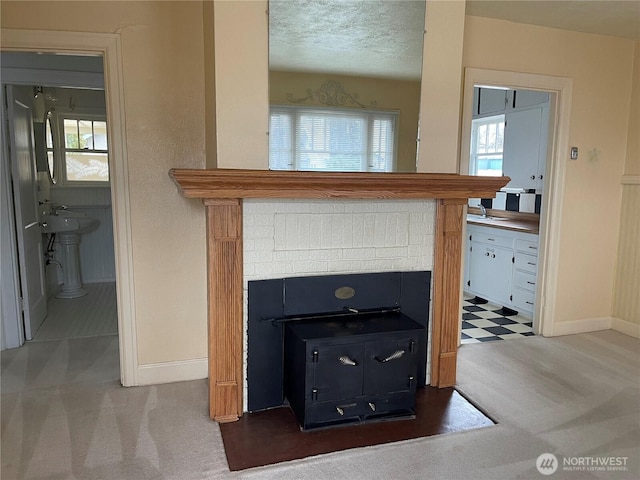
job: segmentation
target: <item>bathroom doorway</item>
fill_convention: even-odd
[[[9,139],[2,143],[10,147],[3,154],[3,190],[15,195],[3,197],[3,214],[15,235],[7,237],[7,245],[3,247],[3,258],[16,260],[3,263],[3,277],[13,281],[3,282],[3,300],[17,308],[3,308],[3,348],[17,347],[25,341],[38,341],[117,334],[116,277],[108,159],[109,155],[103,65],[102,57],[44,54],[24,52],[2,52],[3,80],[3,93],[7,98],[8,109],[2,112],[7,119]],[[68,273],[77,269],[77,284],[72,294],[60,294],[70,282]],[[48,218],[65,221],[63,232],[53,221],[47,222]],[[74,222],[83,225],[79,231],[66,231]],[[73,256],[68,243],[77,243]],[[16,299],[9,298],[8,291],[15,291]],[[4,288],[12,282],[14,288]]]
[[[118,35],[52,31],[40,31],[3,29],[2,52],[30,52],[59,53],[70,52],[76,55],[102,55],[105,73],[99,75],[106,93],[107,115],[109,123],[109,137],[111,202],[113,214],[113,236],[116,271],[116,288],[118,319],[118,342],[120,380],[123,386],[137,385],[138,368],[135,317],[135,303],[133,295],[133,279],[131,226],[127,172],[127,158],[123,91],[122,58]],[[17,270],[17,258],[2,263],[3,297],[2,307],[3,319],[9,314],[19,315],[19,306],[16,301],[19,292]],[[3,197],[2,207],[3,223],[6,215],[5,202]],[[82,81],[91,81],[92,76],[85,73]],[[13,84],[13,78],[3,76],[3,81]],[[40,78],[25,84],[41,84]],[[4,301],[8,297],[14,297],[13,304]],[[4,289],[5,281],[10,284],[10,288]],[[3,242],[3,258],[5,258],[5,242]],[[11,276],[5,273],[12,268]],[[2,229],[4,239],[7,229]],[[7,322],[2,322],[4,330]],[[3,340],[7,336],[3,330]]]

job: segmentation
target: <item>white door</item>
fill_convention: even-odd
[[[33,96],[31,87],[7,86],[8,119],[9,127],[9,142],[14,199],[21,292],[23,305],[24,331],[27,340],[32,339],[45,317],[47,312],[44,267],[43,239],[39,224],[36,182],[36,169],[31,107]]]
[[[539,159],[540,159],[542,119],[542,108],[535,108],[507,114],[504,138],[503,163],[503,174],[512,178],[507,187],[531,189],[536,187]],[[546,142],[544,156],[546,161]]]

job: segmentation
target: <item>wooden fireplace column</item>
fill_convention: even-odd
[[[441,387],[455,386],[460,302],[463,217],[468,198],[492,198],[510,179],[506,177],[473,177],[450,174],[350,173],[340,173],[210,169],[206,170],[173,169],[169,172],[184,197],[202,199],[206,208],[207,226],[209,410],[211,419],[221,422],[236,421],[243,413],[243,287],[242,198],[335,199],[436,199],[436,231],[433,273],[431,377],[431,385]]]

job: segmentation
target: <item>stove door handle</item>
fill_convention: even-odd
[[[352,359],[347,356],[340,356],[338,359],[342,365],[352,366],[356,366],[359,364],[354,360]]]
[[[398,359],[400,358],[406,353],[405,350],[396,350],[396,351],[387,357],[382,359],[376,356],[374,357],[378,362],[382,363],[386,363],[392,360]]]

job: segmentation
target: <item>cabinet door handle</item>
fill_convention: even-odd
[[[338,358],[339,362],[343,365],[350,366],[356,366],[359,364],[354,360],[352,359],[347,356],[341,356]]]
[[[386,363],[393,360],[401,358],[406,352],[404,351],[406,350],[396,350],[396,351],[387,357],[382,359],[376,356],[374,357],[378,362],[382,363]]]
[[[531,175],[530,179],[531,178],[533,180],[535,180],[536,176],[535,175]]]
[[[492,253],[491,258],[495,258],[496,256],[497,255],[493,254]]]
[[[374,412],[376,411],[376,407],[374,403],[370,402],[368,404],[371,410]]]
[[[527,262],[528,266],[529,265],[535,266],[537,264],[532,262]]]
[[[487,252],[486,251],[485,256],[490,256],[490,254],[491,253]]]
[[[526,301],[525,303],[529,304],[530,305],[534,305],[534,303],[532,302]]]
[[[342,416],[344,415],[344,410],[342,408],[338,407],[336,407],[337,413]]]
[[[530,246],[527,248],[537,250],[537,247],[533,246]]]
[[[487,238],[488,241],[495,241],[495,239],[493,238]]]
[[[535,285],[535,282],[527,281],[527,284],[534,285]]]

